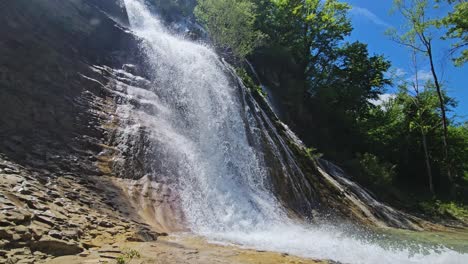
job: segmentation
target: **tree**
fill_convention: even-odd
[[[322,82],[312,84],[309,91],[312,96],[310,103],[313,109],[327,120],[332,120],[336,123],[344,125],[350,130],[356,131],[357,120],[367,114],[370,108],[375,106],[370,101],[378,99],[383,92],[386,85],[392,84],[390,80],[385,78],[384,74],[390,67],[390,62],[386,60],[383,56],[370,56],[367,49],[367,45],[359,42],[347,43],[336,50],[336,60],[330,63],[332,67],[327,73],[327,79]],[[358,140],[358,135],[351,133],[346,134],[339,137],[346,141],[352,140]],[[333,134],[342,133],[339,129],[331,129]],[[357,137],[353,139],[350,137]]]
[[[282,107],[285,117],[285,121],[297,129],[306,123],[306,119],[310,116],[308,108],[310,93],[314,86],[326,83],[329,79],[333,65],[337,58],[337,52],[345,37],[350,34],[352,27],[347,15],[348,5],[334,0],[323,1],[319,0],[255,0],[257,4],[261,8],[257,25],[262,32],[266,34],[268,40],[265,46],[259,48],[251,58],[262,78],[282,99]]]
[[[452,12],[449,12],[449,14],[437,22],[441,25],[445,26],[448,30],[443,39],[454,39],[458,40],[453,46],[451,50],[451,54],[455,54],[459,53],[459,55],[454,58],[454,62],[456,66],[461,66],[467,62],[468,62],[468,3],[464,0],[444,0],[451,4],[456,3]]]
[[[426,89],[426,86],[430,86],[430,81],[423,87],[422,94],[420,91],[420,87],[418,61],[418,56],[417,51],[413,49],[412,52],[412,61],[414,69],[414,78],[410,86],[412,87],[414,95],[412,97],[407,87],[407,83],[403,83],[400,88],[399,98],[406,104],[414,107],[412,118],[410,122],[410,130],[418,130],[421,134],[422,144],[425,158],[426,172],[427,172],[429,189],[432,195],[435,195],[430,153],[427,139],[429,132],[437,127],[437,121],[435,125],[430,123],[428,116],[434,116],[434,110],[437,106],[437,101],[433,100],[436,98]]]
[[[402,104],[408,120],[410,131],[415,131],[420,133],[428,179],[428,186],[431,194],[435,195],[431,163],[431,157],[428,142],[428,135],[439,127],[437,108],[438,104],[437,97],[434,92],[434,89],[430,89],[432,83],[427,83],[424,90],[420,91],[418,87],[413,86],[414,92],[412,96],[405,85],[401,87],[402,91],[400,92],[398,97]]]
[[[413,83],[405,82],[400,84],[398,93],[381,103],[380,107],[370,109],[369,114],[359,121],[359,126],[363,134],[366,145],[362,151],[369,152],[378,157],[382,163],[394,164],[397,171],[397,178],[404,181],[404,186],[411,185],[419,185],[423,179],[431,195],[435,195],[440,186],[434,180],[440,178],[440,172],[444,166],[444,156],[441,152],[442,147],[439,140],[442,130],[440,123],[440,113],[437,92],[431,81],[417,86]],[[444,94],[446,104],[446,108],[453,106],[455,102]],[[424,169],[427,174],[420,174]]]
[[[299,75],[305,82],[314,82],[319,80],[329,68],[330,62],[335,60],[334,54],[334,50],[338,45],[352,30],[351,23],[347,17],[348,5],[334,0],[272,0],[273,4],[272,16],[274,17],[274,21],[272,29],[266,30],[274,40],[281,45],[288,48],[298,67]]]
[[[346,43],[345,39],[353,29],[347,14],[350,7],[346,4],[335,0],[255,0],[259,14],[256,24],[269,40],[252,55],[253,63],[262,79],[281,99],[281,109],[286,122],[294,128],[307,143],[319,147],[332,157],[340,156],[345,157],[349,151],[353,151],[349,145],[360,140],[354,137],[356,130],[356,119],[365,114],[371,106],[369,99],[376,99],[390,82],[383,76],[391,64],[381,56],[370,56],[366,45],[360,42]]]
[[[194,12],[196,16],[207,28],[216,45],[226,50],[231,50],[236,57],[243,58],[254,50],[261,42],[264,37],[262,33],[254,28],[256,19],[256,6],[251,0],[199,0]]]
[[[313,117],[313,123],[319,128],[311,134],[318,139],[315,143],[321,150],[326,149],[326,154],[331,158],[342,161],[354,157],[356,152],[364,151],[362,142],[364,139],[359,126],[359,119],[365,118],[370,110],[375,107],[371,102],[379,97],[383,92],[386,86],[392,82],[383,75],[390,67],[390,62],[383,57],[378,55],[370,56],[365,44],[358,42],[345,44],[336,50],[337,59],[331,63],[331,70],[327,72],[327,79],[320,83],[312,84],[308,106]]]
[[[451,150],[450,154],[453,161],[453,168],[454,174],[458,176],[457,178],[462,190],[465,189],[465,193],[458,194],[458,198],[465,199],[465,202],[468,202],[468,144],[468,121],[463,124],[449,127],[449,141],[453,147],[449,150]]]
[[[427,14],[428,0],[394,0],[395,6],[397,9],[407,21],[408,31],[400,37],[396,32],[392,32],[394,41],[410,48],[411,50],[419,52],[425,55],[428,59],[434,84],[437,92],[441,114],[443,133],[442,139],[443,143],[443,149],[446,165],[447,163],[447,178],[450,185],[453,185],[453,178],[451,174],[449,157],[448,134],[448,121],[446,113],[444,98],[442,89],[434,62],[433,35],[431,29],[434,25],[434,21],[430,19]]]

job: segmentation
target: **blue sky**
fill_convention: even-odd
[[[392,7],[392,0],[375,1],[365,0],[343,0],[353,6],[350,15],[353,24],[354,30],[349,40],[353,41],[358,40],[367,44],[371,53],[382,54],[391,61],[395,72],[399,74],[402,79],[411,78],[414,74],[414,69],[412,65],[409,51],[404,47],[397,44],[384,34],[387,28],[393,27],[399,30],[405,22],[402,17],[396,14],[389,14]],[[447,41],[435,41],[435,46],[436,66],[440,74],[444,84],[450,96],[454,97],[458,102],[458,106],[453,113],[457,116],[457,121],[468,121],[468,87],[466,87],[468,82],[468,65],[461,67],[454,67],[447,54],[451,44]],[[430,78],[430,73],[427,61],[420,60],[420,64],[418,70],[420,79],[426,79]],[[387,92],[390,94],[396,90],[390,87]],[[436,12],[432,15],[443,15],[442,9],[439,14]]]

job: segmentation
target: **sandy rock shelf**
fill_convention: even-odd
[[[67,263],[67,264],[90,263],[117,263],[117,259],[123,259],[128,263],[134,264],[153,263],[157,264],[178,263],[203,264],[272,264],[282,263],[299,264],[299,263],[306,264],[331,263],[326,261],[320,261],[303,259],[285,254],[259,251],[239,248],[232,246],[225,246],[210,244],[201,238],[188,235],[176,236],[163,237],[153,242],[126,242],[113,244],[99,250],[91,250],[82,256],[67,256],[54,259],[46,263],[54,264]],[[138,257],[128,258],[129,252],[137,252]]]

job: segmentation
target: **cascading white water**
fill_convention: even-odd
[[[308,226],[290,218],[271,190],[271,185],[261,154],[253,147],[249,139],[258,135],[258,128],[252,120],[252,110],[241,101],[242,92],[233,84],[226,66],[210,48],[184,39],[169,32],[149,10],[143,0],[124,0],[133,33],[143,40],[141,46],[151,68],[153,83],[151,92],[130,86],[128,93],[152,106],[143,111],[125,108],[127,115],[152,131],[150,137],[156,147],[155,160],[158,164],[156,171],[158,179],[165,179],[176,184],[180,193],[183,210],[192,231],[215,241],[235,243],[260,249],[286,252],[306,257],[337,260],[346,263],[462,263],[468,261],[468,256],[443,248],[437,253],[431,249],[428,254],[413,254],[407,249],[392,250],[354,238],[349,237],[338,231],[321,227]]]

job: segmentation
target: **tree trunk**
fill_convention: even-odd
[[[443,138],[444,158],[446,163],[447,169],[447,178],[449,183],[450,189],[452,196],[454,191],[453,186],[454,182],[451,173],[449,157],[448,152],[448,127],[444,99],[442,93],[441,88],[435,68],[433,58],[431,43],[429,42],[427,45],[427,50],[431,68],[432,73],[438,96],[442,116],[443,132]]]
[[[431,169],[430,160],[427,144],[426,134],[422,131],[421,131],[423,143],[423,147],[425,155],[425,160],[428,178],[429,184],[429,188],[432,195],[435,195],[433,183],[433,178]]]

